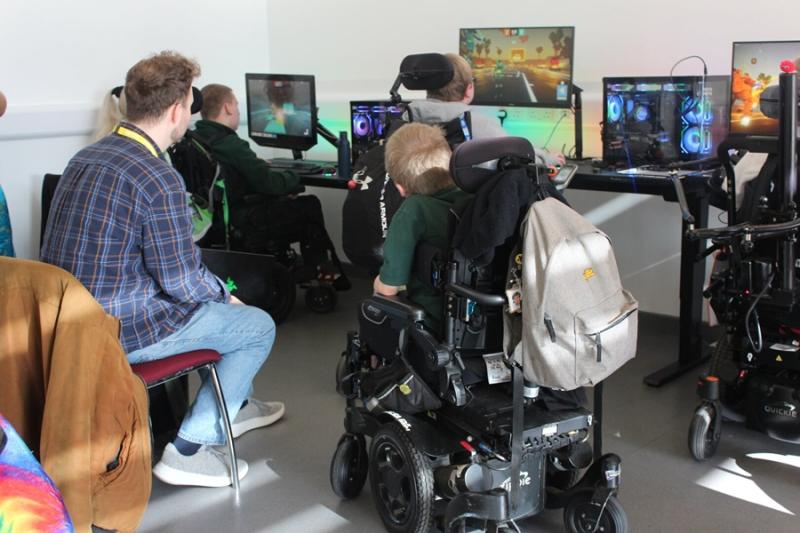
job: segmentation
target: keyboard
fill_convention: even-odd
[[[305,160],[297,160],[285,158],[275,158],[268,161],[273,168],[280,169],[285,169],[292,170],[301,174],[332,174],[336,172],[336,163],[329,161]]]

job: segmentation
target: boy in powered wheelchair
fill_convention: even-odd
[[[579,243],[591,264],[576,268],[552,263],[565,272],[574,272],[598,298],[566,293],[563,300],[582,299],[582,309],[593,310],[596,299],[606,311],[621,295],[627,306],[599,327],[598,314],[574,317],[574,332],[561,327],[557,306],[546,307],[555,315],[543,314],[544,341],[556,348],[549,354],[559,359],[572,352],[572,361],[558,363],[567,367],[568,379],[528,362],[536,347],[529,337],[524,316],[535,316],[537,278],[531,270],[545,258],[532,253],[526,239],[543,239],[531,224],[541,220],[531,206],[542,204],[574,221],[576,216],[546,179],[539,181],[532,145],[522,137],[469,141],[457,147],[452,155],[440,129],[412,123],[401,128],[387,141],[387,169],[406,199],[392,222],[384,251],[385,263],[375,283],[376,294],[360,304],[360,333],[348,332],[346,349],[337,368],[337,390],[347,398],[345,429],[332,460],[330,474],[333,491],[342,498],[356,498],[369,476],[374,503],[388,532],[466,531],[519,531],[516,521],[550,508],[563,508],[567,532],[628,532],[627,518],[616,497],[620,479],[620,458],[613,454],[601,455],[596,438],[594,456],[587,439],[598,418],[585,407],[583,385],[596,385],[634,353],[636,330],[636,304],[627,292],[593,285],[606,279],[602,259],[593,257],[592,235],[584,234],[564,245]],[[619,279],[608,247],[599,255],[611,256],[611,278]],[[626,355],[618,361],[620,339],[624,340]],[[405,284],[410,300],[396,294]],[[397,242],[412,248],[398,255]],[[600,407],[596,386],[595,409]],[[426,187],[414,182],[426,178]],[[414,151],[404,148],[413,140]]]

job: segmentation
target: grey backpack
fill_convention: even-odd
[[[555,199],[549,198],[532,204],[523,223],[521,254],[512,254],[508,284],[509,305],[505,313],[505,351],[522,365],[526,380],[545,387],[566,390],[597,384],[635,356],[637,339],[638,304],[631,294],[622,287],[616,262],[609,238],[578,213]]]

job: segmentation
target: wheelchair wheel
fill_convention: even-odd
[[[330,471],[330,481],[333,491],[340,497],[344,499],[352,499],[359,495],[366,481],[369,466],[365,439],[363,435],[345,434],[340,440],[331,462]]]
[[[377,510],[387,530],[393,533],[427,533],[434,524],[434,491],[432,470],[427,458],[415,447],[406,433],[393,424],[382,426],[373,439],[370,451],[370,487]]]
[[[688,437],[688,443],[690,451],[694,459],[698,461],[705,461],[714,455],[720,442],[721,435],[718,429],[718,422],[717,417],[720,416],[713,404],[705,402],[696,409],[690,425]]]
[[[605,503],[592,501],[592,492],[579,492],[568,502],[564,510],[564,519],[566,531],[570,533],[593,533],[597,532],[610,533],[625,533],[629,532],[627,517],[620,503],[614,496],[610,496]]]
[[[296,289],[293,276],[289,270],[282,264],[275,262],[272,271],[272,289],[270,301],[266,309],[273,319],[276,324],[280,324],[287,318],[294,306],[296,299]]]
[[[305,297],[306,305],[314,312],[322,314],[329,313],[334,310],[337,302],[337,294],[334,288],[329,285],[316,285],[308,288]]]

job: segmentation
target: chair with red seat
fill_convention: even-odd
[[[221,355],[213,350],[197,350],[171,356],[163,359],[131,365],[132,371],[142,378],[148,389],[181,377],[195,371],[206,369],[210,372],[218,407],[221,413],[227,440],[231,471],[231,477],[234,489],[238,495],[239,489],[239,480],[237,460],[230,420],[215,365],[221,360]]]

